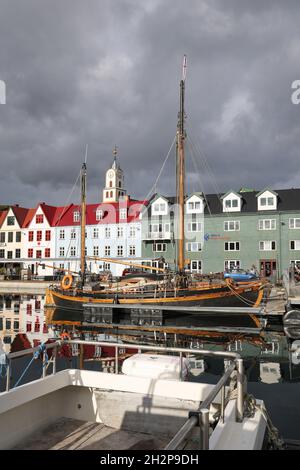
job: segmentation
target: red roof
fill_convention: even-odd
[[[109,203],[87,204],[86,213],[86,225],[90,225],[119,223],[130,223],[138,220],[141,212],[148,201],[141,201],[129,199],[125,199],[117,203]],[[40,203],[37,208],[27,209],[17,208],[27,212],[28,213],[22,212],[22,216],[24,216],[22,226],[24,228],[28,228],[38,208],[41,207],[50,226],[80,226],[80,220],[74,223],[74,212],[80,212],[82,206],[72,204],[65,206],[61,206],[57,207],[48,205],[44,203]],[[120,210],[125,208],[127,209],[127,219],[119,219]],[[99,220],[96,220],[96,214],[97,210],[103,210],[103,218]],[[21,218],[21,211],[18,211],[18,214]],[[0,223],[1,221],[1,213],[0,215]]]
[[[5,219],[8,212],[6,209],[5,211],[1,211],[0,214],[0,227],[1,227]]]
[[[11,208],[17,220],[20,227],[22,227],[23,224],[29,210],[28,208],[25,208],[17,206],[11,206]]]

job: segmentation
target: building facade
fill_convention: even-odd
[[[260,192],[251,190],[231,191],[221,196],[214,194],[205,196],[198,193],[187,197],[185,210],[186,218],[185,228],[186,240],[185,253],[187,269],[200,273],[222,272],[233,268],[250,269],[254,266],[258,272],[265,276],[281,277],[283,271],[289,267],[292,261],[300,266],[300,189],[290,189],[274,191],[270,189],[266,189]],[[142,258],[155,259],[161,256],[173,267],[176,257],[176,209],[174,209],[174,198],[165,198],[157,194],[150,200],[149,205],[143,215],[142,246]],[[157,205],[162,204],[160,209]]]

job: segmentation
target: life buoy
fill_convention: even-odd
[[[69,273],[64,276],[62,280],[61,285],[63,289],[63,290],[67,290],[71,288],[73,280],[73,276]]]

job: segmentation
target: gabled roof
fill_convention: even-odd
[[[1,227],[8,213],[8,211],[6,210],[2,211],[0,211],[0,227]]]
[[[202,192],[194,192],[192,193],[186,197],[186,200],[189,200],[191,197],[196,196],[201,199],[203,200],[204,198],[204,196]]]
[[[231,190],[229,191],[222,196],[221,199],[223,199],[227,197],[228,195],[233,194],[237,196],[238,198],[242,198],[242,196],[238,193],[235,191]]]
[[[13,212],[18,222],[20,228],[23,224],[29,210],[28,208],[25,208],[17,206],[11,206],[10,208]]]
[[[22,228],[28,228],[29,225],[36,212],[37,209],[36,208],[32,208],[30,209],[29,209],[24,220],[23,225],[22,223]]]
[[[266,188],[255,195],[257,196],[255,197],[258,197],[262,195],[263,194],[268,191],[269,192],[276,196],[278,196],[277,192],[275,192],[275,191],[268,188]]]

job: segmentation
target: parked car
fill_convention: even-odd
[[[246,281],[257,280],[258,279],[258,275],[254,272],[247,271],[243,270],[230,270],[232,271],[228,271],[224,272],[224,278],[230,278],[238,282]]]

